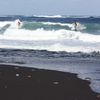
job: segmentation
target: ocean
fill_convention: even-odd
[[[93,91],[100,93],[100,17],[98,16],[68,16],[64,15],[64,16],[59,15],[53,16],[35,16],[37,15],[30,16],[26,16],[14,15],[12,16],[0,16],[0,63],[7,64],[15,64],[21,66],[26,65],[24,66],[30,67],[34,67],[42,69],[47,69],[61,71],[66,72],[75,73],[79,76],[78,77],[84,80],[88,80],[91,82],[90,86]],[[77,31],[75,31],[74,26],[75,22],[77,22]],[[17,24],[18,21],[20,21],[20,28]]]

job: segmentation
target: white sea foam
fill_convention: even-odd
[[[8,21],[0,21],[0,28],[1,28],[8,24],[12,24],[14,22]]]
[[[4,33],[0,35],[0,47],[3,48],[9,48],[32,49],[37,49],[41,50],[45,49],[51,51],[63,51],[72,52],[76,52],[80,51],[85,52],[100,51],[100,35],[94,35],[86,33],[83,33],[79,31],[72,31],[63,29],[55,30],[45,30],[41,28],[42,29],[31,30],[21,29],[17,27],[17,24],[19,20],[15,20],[13,23],[13,21],[9,22],[0,22],[1,27],[5,26],[7,24],[11,24],[9,28],[7,29],[6,29]],[[54,25],[69,26],[71,29],[73,26],[73,24],[61,23],[41,22],[44,24]],[[22,22],[21,25],[22,27]]]
[[[39,17],[52,18],[61,18],[63,16],[59,15],[32,15],[35,17]]]
[[[62,39],[69,40],[67,39],[72,40],[79,40],[85,42],[92,42],[90,43],[100,42],[100,35],[94,35],[86,33],[82,33],[77,31],[78,32],[66,30],[65,29],[55,30],[49,30],[49,31],[42,29],[31,30],[19,29],[10,29],[10,28],[6,30],[4,34],[5,35],[0,35],[0,38],[4,39],[8,39],[17,40],[15,39],[22,40],[39,40],[37,41],[42,40],[64,40]]]
[[[65,23],[60,23],[48,22],[42,22],[43,24],[50,25],[58,25],[63,26],[67,26],[71,28],[73,27],[73,24]]]
[[[0,21],[0,28],[1,28],[8,24],[10,25],[10,28],[16,28],[14,29],[19,28],[24,24],[18,19],[14,20],[16,21]],[[20,27],[18,26],[18,22],[20,22]]]
[[[0,47],[3,48],[15,48],[19,49],[17,48],[24,49],[37,49],[41,50],[45,49],[51,51],[61,51],[76,52],[80,51],[85,52],[100,51],[100,35],[93,35],[85,33],[78,32],[61,29],[59,30],[52,30],[48,31],[43,29],[31,30],[20,29],[16,29],[8,28],[3,35],[0,35]]]
[[[13,23],[12,21],[10,28],[16,28],[14,29],[18,28],[21,28],[23,24],[19,19],[16,19]]]

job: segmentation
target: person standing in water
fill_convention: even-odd
[[[16,28],[21,28],[22,24],[22,23],[18,18],[15,22],[16,26]]]
[[[77,31],[77,22],[75,22],[74,25],[74,30]]]
[[[21,24],[21,22],[18,18],[17,23],[18,28],[20,28]]]

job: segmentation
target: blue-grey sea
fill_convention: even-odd
[[[84,80],[88,80],[91,82],[90,86],[93,91],[100,93],[100,16],[68,16],[64,15],[64,16],[59,15],[51,16],[35,16],[37,15],[29,16],[24,16],[16,15],[18,16],[12,15],[14,16],[9,15],[11,16],[0,16],[0,63],[7,64],[13,64],[21,66],[32,67],[43,69],[47,69],[61,71],[66,72],[75,73],[79,76],[78,77]],[[75,27],[75,23],[77,24]]]

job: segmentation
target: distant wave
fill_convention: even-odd
[[[63,16],[59,15],[33,15],[33,17],[38,17],[51,18],[61,18]]]
[[[90,18],[92,16],[86,15],[68,15],[70,16],[66,15],[68,16],[65,15],[65,18]],[[94,15],[94,17],[95,17],[95,16]]]
[[[51,18],[100,18],[100,16],[95,16],[83,15],[33,15],[33,17],[38,17]]]

